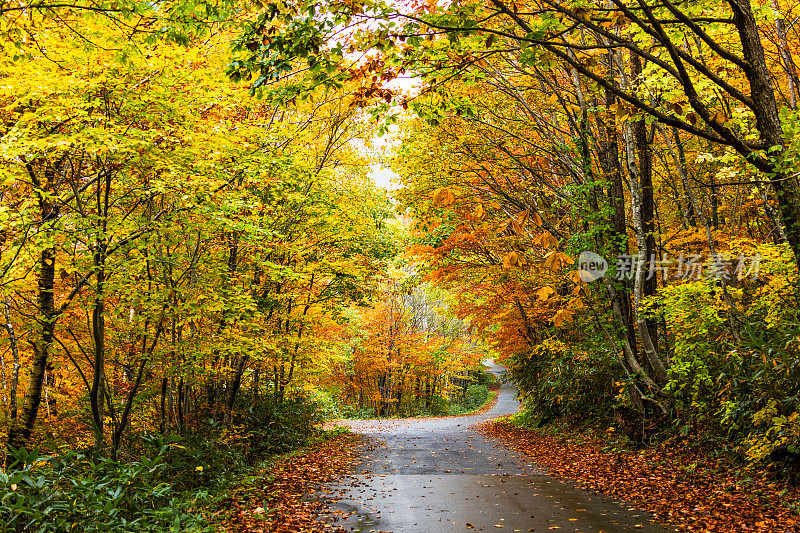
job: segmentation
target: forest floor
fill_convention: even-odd
[[[316,491],[321,484],[335,481],[356,462],[356,451],[360,436],[346,431],[337,430],[324,433],[322,438],[305,448],[280,457],[254,472],[234,488],[229,491],[225,499],[218,504],[218,511],[215,523],[218,530],[233,532],[303,532],[342,531],[318,521],[325,510],[321,502],[308,499],[307,495]]]
[[[633,507],[651,514],[660,521],[672,524],[682,531],[703,532],[800,532],[799,500],[800,487],[773,479],[766,473],[751,472],[743,474],[741,468],[735,468],[698,450],[672,442],[641,450],[621,449],[609,446],[609,439],[599,431],[583,429],[577,430],[564,428],[532,430],[518,428],[507,419],[486,421],[478,430],[486,436],[498,440],[508,447],[523,453],[554,476],[572,479],[584,487],[627,502]]]

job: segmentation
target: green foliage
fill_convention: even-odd
[[[168,469],[163,454],[124,464],[79,452],[69,451],[57,456],[40,456],[37,451],[30,452],[21,449],[12,451],[12,457],[17,463],[14,468],[0,474],[0,529],[4,532],[68,532],[190,531],[209,531],[203,524],[203,518],[192,510],[208,496],[201,491],[194,494],[192,501],[179,497],[171,484],[163,481],[163,475]]]
[[[185,435],[143,436],[137,460],[123,463],[84,452],[66,450],[55,456],[40,456],[38,451],[13,450],[12,457],[16,462],[7,472],[0,473],[0,520],[2,532],[42,532],[205,531],[209,530],[200,509],[211,499],[210,491],[236,478],[236,473],[264,458],[301,448],[316,438],[322,417],[319,404],[302,395],[294,395],[280,402],[271,397],[241,398],[231,430],[215,422],[202,431]]]
[[[555,338],[550,338],[529,350],[515,355],[511,368],[513,378],[520,383],[524,401],[524,409],[530,422],[543,423],[562,416],[568,416],[572,419],[599,418],[607,417],[613,405],[613,384],[623,378],[615,354],[604,345],[596,346],[584,345],[570,346]]]
[[[780,414],[783,406],[773,399],[768,402],[766,407],[753,414],[753,430],[744,441],[746,450],[745,455],[749,462],[756,462],[766,459],[777,450],[784,449],[791,454],[800,454],[800,413],[796,410],[787,416]]]
[[[739,283],[728,290],[741,302],[734,316],[724,303],[719,284],[709,281],[699,281],[666,287],[654,301],[672,336],[673,349],[669,379],[664,389],[675,410],[675,425],[685,434],[690,431],[703,432],[709,437],[726,437],[749,462],[769,460],[774,451],[795,449],[800,443],[800,426],[797,422],[800,403],[800,376],[798,372],[798,340],[800,333],[799,290],[797,269],[786,246],[760,245],[748,253],[762,256],[758,280]]]
[[[296,394],[279,401],[271,396],[260,396],[256,398],[244,396],[239,400],[241,404],[236,413],[236,422],[241,425],[246,435],[249,456],[254,459],[274,454],[279,454],[306,445],[316,432],[316,428],[324,419],[318,403],[311,401],[305,394]]]
[[[328,420],[342,417],[342,408],[336,398],[342,393],[336,386],[330,389],[325,389],[313,388],[307,392],[307,400],[315,404],[320,415],[323,419]]]
[[[471,412],[479,408],[489,400],[490,394],[486,385],[480,384],[473,384],[468,386],[460,400],[449,405],[448,410],[448,414],[455,415]]]
[[[484,385],[470,385],[467,389],[462,404],[466,407],[472,409],[479,407],[485,403],[489,398],[489,393],[488,388]]]
[[[709,415],[707,398],[714,388],[714,379],[724,362],[720,350],[724,345],[714,341],[722,335],[723,319],[721,313],[723,306],[718,287],[708,279],[679,285],[669,286],[662,291],[659,306],[668,326],[674,333],[674,353],[668,373],[668,381],[664,389],[674,401],[674,406],[681,416],[685,411],[693,418]]]

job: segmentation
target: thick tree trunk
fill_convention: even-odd
[[[779,158],[785,146],[782,125],[780,120],[771,77],[766,63],[758,26],[753,13],[750,0],[729,0],[742,46],[742,52],[744,60],[744,71],[750,86],[750,94],[753,101],[752,107],[756,120],[756,127],[760,134],[761,141],[769,148],[771,158]],[[768,174],[776,196],[781,220],[788,240],[794,254],[796,261],[800,262],[800,196],[796,179],[777,170],[775,165],[769,158],[752,161],[759,170]]]
[[[49,357],[54,337],[54,325],[57,315],[54,303],[55,249],[48,247],[41,251],[39,259],[38,288],[37,304],[38,310],[39,330],[33,345],[33,352],[28,383],[19,419],[14,422],[9,429],[8,442],[9,446],[17,448],[25,446],[29,440],[37,418],[42,396],[45,372],[49,363]]]

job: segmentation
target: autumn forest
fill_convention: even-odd
[[[276,457],[353,461],[354,437],[330,420],[458,416],[481,411],[497,401],[499,382],[481,363],[492,359],[508,369],[507,381],[517,389],[522,411],[491,429],[502,438],[590,438],[607,453],[655,456],[702,465],[781,507],[781,524],[752,531],[791,531],[800,508],[800,72],[800,4],[787,0],[425,0],[261,1],[211,0],[28,2],[0,1],[0,422],[0,531],[165,531],[260,530],[221,511],[255,468],[268,469],[270,484],[282,479]],[[298,495],[309,490],[286,482],[260,507],[270,531],[317,531]],[[695,520],[697,506],[674,524],[696,531],[734,531]],[[619,496],[635,501],[642,487]]]

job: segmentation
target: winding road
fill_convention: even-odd
[[[525,531],[604,532],[631,531],[661,533],[675,530],[654,523],[648,515],[579,488],[569,481],[550,476],[522,455],[504,448],[479,434],[473,426],[486,420],[517,412],[519,406],[512,386],[504,382],[495,405],[484,413],[459,417],[344,421],[352,430],[368,437],[361,451],[361,462],[349,476],[324,489],[322,498],[331,510],[330,518],[338,527],[355,532],[404,532]],[[493,363],[487,363],[493,373],[502,374],[505,369]]]

